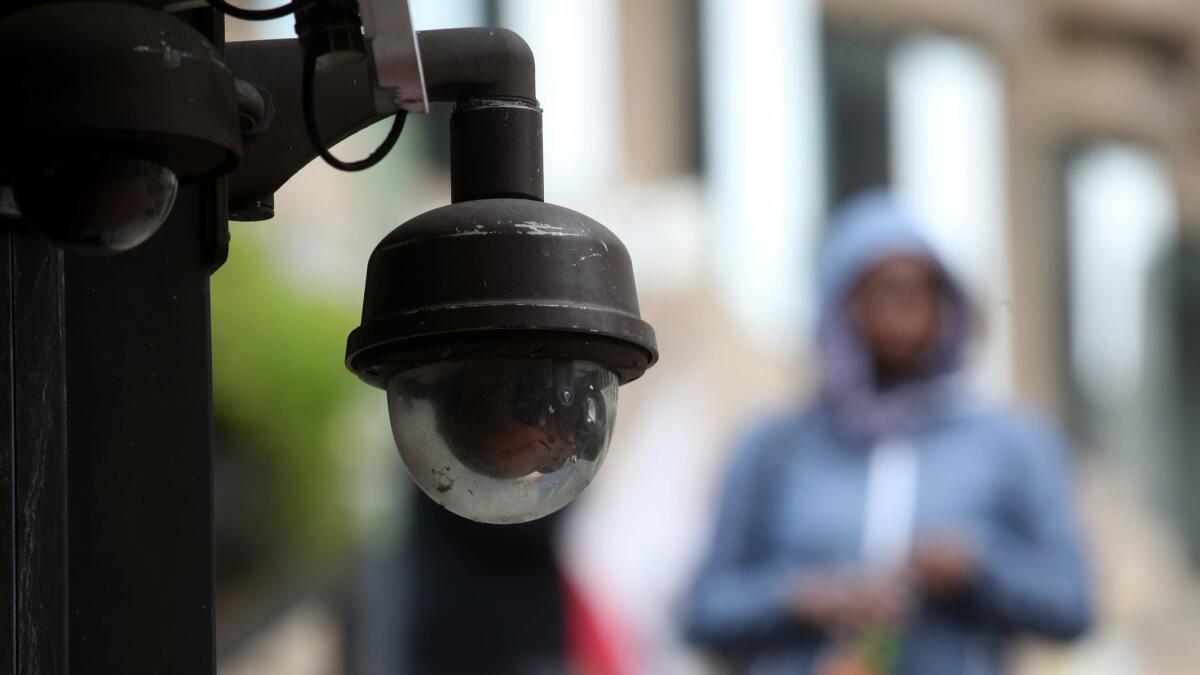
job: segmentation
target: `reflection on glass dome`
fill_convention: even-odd
[[[388,382],[389,409],[395,442],[413,479],[431,498],[457,514],[480,522],[519,523],[542,517],[566,505],[591,481],[603,460],[615,422],[618,382],[613,372],[589,362],[526,358],[449,361],[399,373]]]
[[[51,157],[17,175],[14,196],[23,214],[45,234],[68,249],[96,252],[119,252],[132,249],[149,239],[159,229],[171,212],[178,190],[178,179],[170,168],[154,161],[103,153],[85,153],[78,156]]]

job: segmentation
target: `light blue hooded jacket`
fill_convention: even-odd
[[[962,294],[918,232],[912,219],[881,192],[856,199],[840,211],[822,256],[819,283],[823,300],[818,340],[824,374],[818,399],[806,410],[762,422],[742,439],[722,493],[712,547],[685,604],[684,631],[689,641],[727,659],[739,673],[796,675],[809,672],[828,642],[820,629],[789,617],[787,598],[805,574],[858,568],[864,564],[863,539],[871,456],[881,442],[904,442],[915,457],[910,523],[912,541],[927,536],[956,536],[970,542],[978,558],[978,570],[965,596],[951,601],[920,600],[902,635],[897,671],[898,675],[986,675],[1005,672],[1005,649],[1015,635],[1027,634],[1055,639],[1071,639],[1086,631],[1090,617],[1089,589],[1071,508],[1068,444],[1055,428],[1027,412],[983,403],[965,392],[958,373],[967,336],[967,309]],[[875,391],[868,356],[845,318],[845,298],[854,284],[873,263],[898,255],[919,255],[942,270],[948,286],[943,336],[925,378],[885,392]]]

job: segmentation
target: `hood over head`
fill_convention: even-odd
[[[872,191],[851,199],[833,216],[819,263],[820,314],[817,341],[823,369],[819,404],[840,432],[868,442],[915,432],[926,422],[944,412],[953,400],[951,376],[962,369],[968,338],[968,304],[962,288],[921,233],[918,220],[885,191]],[[913,379],[882,389],[877,386],[872,357],[852,324],[847,302],[858,281],[876,264],[895,257],[919,257],[929,262],[941,274],[944,292],[941,333],[929,359],[926,371]]]

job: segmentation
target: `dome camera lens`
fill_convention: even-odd
[[[483,523],[520,523],[540,518],[566,505],[590,483],[603,461],[615,422],[618,380],[614,372],[589,362],[526,358],[447,361],[403,372],[388,381],[388,403],[394,439],[409,473],[426,494],[452,512]]]
[[[154,234],[169,215],[177,193],[178,181],[174,172],[165,165],[150,160],[104,153],[87,153],[75,156],[65,155],[41,162],[18,174],[14,187],[14,196],[23,216],[47,236],[67,249],[89,252],[120,252],[134,248]]]

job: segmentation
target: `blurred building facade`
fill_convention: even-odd
[[[674,605],[707,537],[711,499],[737,428],[762,410],[799,406],[812,377],[805,355],[814,314],[811,269],[828,209],[859,189],[889,185],[930,223],[932,237],[975,295],[981,326],[974,366],[981,385],[995,396],[1021,398],[1061,414],[1082,442],[1083,496],[1104,604],[1101,630],[1093,641],[1073,652],[1036,655],[1026,672],[1191,673],[1200,651],[1190,638],[1200,626],[1200,495],[1185,478],[1200,474],[1200,333],[1200,5],[1190,0],[905,0],[411,0],[417,29],[490,24],[512,28],[528,38],[538,59],[538,87],[545,113],[547,199],[587,213],[614,230],[632,250],[645,317],[658,329],[663,361],[642,380],[623,388],[620,420],[606,467],[570,515],[561,554],[644,674],[705,672],[705,663],[678,643]],[[278,194],[276,220],[235,227],[234,235],[272,240],[282,274],[356,308],[366,257],[381,235],[413,215],[448,201],[444,110],[410,123],[397,152],[369,175],[350,179],[317,162]],[[395,509],[396,458],[381,428],[369,469],[352,470],[365,521]],[[370,132],[338,148],[345,157],[363,153],[373,144]],[[383,400],[374,401],[356,424],[380,423]],[[263,660],[239,671],[234,654],[227,672],[272,672]],[[286,38],[292,30],[286,19],[265,35]]]
[[[749,6],[719,2],[620,3],[627,176],[692,175],[700,181],[704,260],[718,316],[735,330],[709,347],[734,359],[757,353],[764,372],[749,392],[720,378],[703,359],[691,364],[729,392],[729,399],[762,406],[805,383],[802,345],[811,315],[804,276],[820,236],[820,216],[840,200],[864,188],[889,185],[930,221],[933,236],[975,292],[983,328],[976,364],[984,388],[1057,412],[1079,438],[1084,508],[1090,526],[1102,596],[1102,627],[1094,641],[1067,654],[1041,655],[1027,665],[1031,671],[1187,673],[1200,655],[1186,636],[1200,628],[1196,575],[1200,567],[1200,499],[1191,484],[1200,468],[1200,371],[1197,367],[1200,240],[1200,5],[1180,0],[1016,2],[825,0],[819,3],[765,2]],[[696,59],[700,148],[692,150],[691,111],[644,115],[646,99],[695,96],[678,76],[689,53]],[[708,445],[697,435],[658,426],[640,443],[627,437],[626,452],[648,452],[656,444]],[[660,390],[675,364],[665,348],[664,368],[639,403],[652,409],[673,396]],[[676,415],[683,419],[689,398],[675,391]],[[620,502],[639,503],[630,481]],[[698,469],[687,475],[703,482],[714,474]],[[791,292],[757,294],[765,285]],[[631,577],[643,562],[626,562]]]

